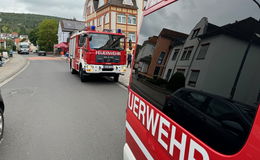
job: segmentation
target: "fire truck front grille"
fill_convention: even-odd
[[[96,55],[96,62],[99,63],[119,63],[120,61],[120,56],[112,56],[100,55]]]
[[[113,71],[115,69],[111,68],[103,68],[102,71]]]

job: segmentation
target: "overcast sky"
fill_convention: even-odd
[[[162,28],[167,28],[172,30],[189,34],[191,31],[201,19],[203,17],[207,17],[210,24],[211,23],[220,26],[230,23],[234,23],[236,21],[240,21],[248,17],[252,17],[258,20],[260,17],[260,10],[254,2],[253,4],[253,0],[180,0],[151,14],[144,18],[144,19],[141,31],[141,35],[139,38],[139,45],[150,36],[158,36]]]
[[[0,0],[0,11],[3,12],[27,13],[30,13],[55,16],[67,18],[74,18],[74,17],[79,20],[83,20],[83,11],[85,0],[35,0]]]

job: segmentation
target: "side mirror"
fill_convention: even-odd
[[[129,43],[129,50],[132,50],[132,40],[130,38]]]
[[[85,38],[89,36],[87,34],[83,34],[84,39]]]
[[[88,37],[88,40],[91,41],[92,41],[92,36]]]

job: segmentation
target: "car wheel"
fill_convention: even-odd
[[[119,80],[119,74],[118,74],[114,76],[114,82],[118,82]]]
[[[0,140],[2,140],[4,131],[4,117],[3,112],[0,108]]]
[[[81,68],[79,72],[79,74],[81,82],[86,82],[87,80],[85,74],[84,76],[84,72],[82,68]]]

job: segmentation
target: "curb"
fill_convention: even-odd
[[[117,82],[126,88],[128,88],[128,85],[127,85],[122,82],[119,81]]]
[[[12,78],[13,77],[17,75],[15,74],[17,74],[21,71],[22,71],[29,65],[29,61],[25,58],[24,59],[25,61],[24,62],[20,67],[15,70],[14,70],[8,75],[1,80],[0,81],[0,87],[1,87],[11,80]],[[8,63],[5,63],[6,66]]]

